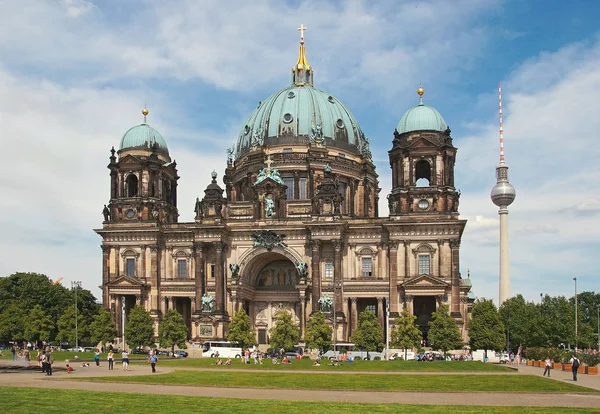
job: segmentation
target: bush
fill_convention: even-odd
[[[376,356],[372,359],[375,360],[381,360],[381,357],[380,356]]]
[[[309,359],[311,358],[307,355],[305,355],[301,358],[304,359]]]
[[[590,353],[581,353],[580,358],[581,362],[589,366],[595,366],[599,364],[600,364],[600,354],[595,355]]]
[[[355,361],[359,361],[363,359],[359,356],[358,356],[354,358]]]

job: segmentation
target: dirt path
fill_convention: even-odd
[[[134,365],[130,371],[115,370],[109,371],[104,367],[78,368],[76,372],[69,374],[58,370],[52,378],[37,372],[0,374],[0,386],[6,386],[80,390],[133,393],[251,399],[263,399],[309,401],[335,401],[361,403],[388,403],[411,404],[506,406],[572,407],[589,408],[600,408],[600,394],[594,395],[579,393],[513,393],[491,392],[434,392],[338,391],[283,389],[230,388],[171,385],[87,382],[79,380],[73,381],[68,379],[102,376],[158,375],[171,372],[175,369],[162,366],[157,374],[151,374],[148,365]],[[342,372],[332,372],[338,374]]]

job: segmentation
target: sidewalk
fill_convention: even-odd
[[[550,378],[555,380],[569,382],[577,385],[600,390],[600,376],[598,375],[578,374],[578,382],[573,382],[572,372],[552,369],[550,373]],[[524,365],[522,364],[519,368],[519,372],[525,374],[542,376],[544,369],[543,367],[535,367]]]

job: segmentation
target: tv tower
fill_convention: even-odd
[[[500,264],[499,287],[499,306],[510,297],[509,251],[508,236],[508,207],[514,200],[516,196],[516,192],[513,186],[509,183],[508,176],[508,167],[505,163],[504,154],[503,121],[502,98],[502,89],[501,84],[498,84],[499,108],[499,123],[500,127],[499,131],[500,141],[500,162],[496,168],[496,174],[497,182],[491,192],[491,198],[493,203],[499,207],[498,213],[500,217]]]

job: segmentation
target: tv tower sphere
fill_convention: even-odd
[[[508,207],[514,200],[516,196],[516,191],[512,184],[509,183],[506,175],[504,179],[498,177],[498,181],[496,185],[492,188],[490,196],[493,203],[500,208],[504,207]],[[507,171],[508,167],[505,163],[504,165],[498,165],[498,176],[502,172],[507,172],[500,170],[505,168]]]

